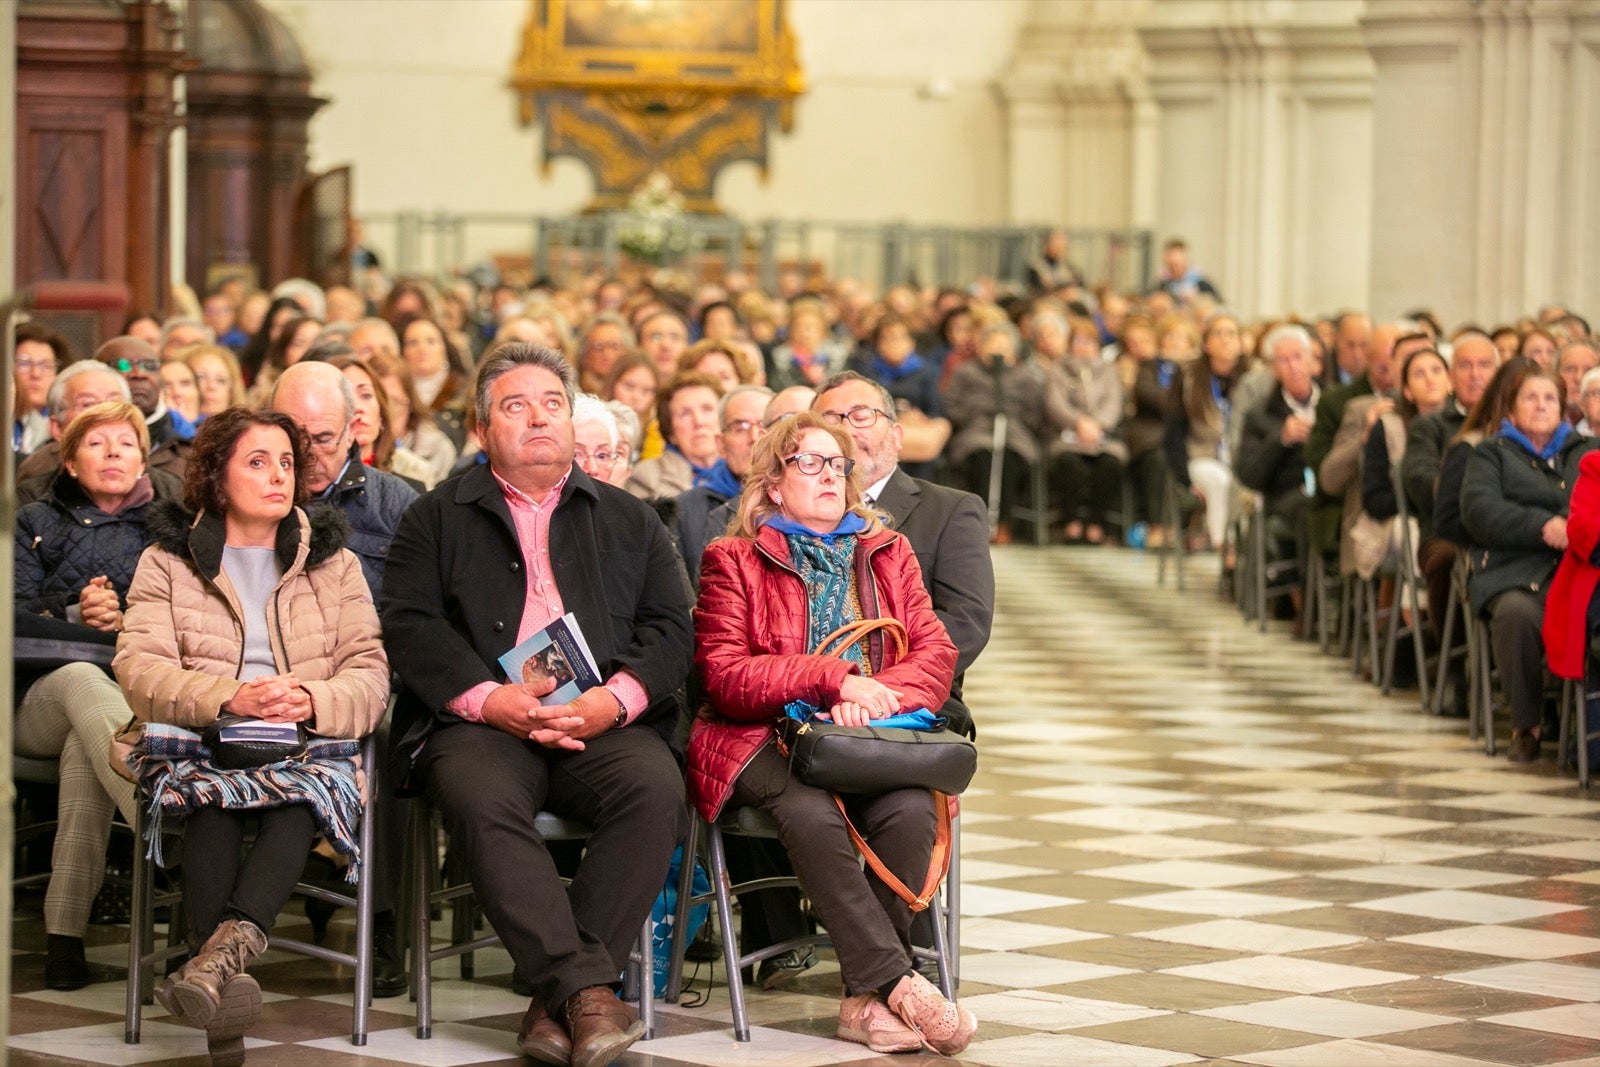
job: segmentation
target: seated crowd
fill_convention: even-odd
[[[963,1049],[977,1021],[928,982],[916,951],[934,943],[930,921],[856,863],[844,807],[795,779],[769,742],[785,704],[802,699],[850,725],[925,706],[971,733],[961,681],[988,640],[995,592],[988,548],[1026,515],[1068,541],[1219,549],[1232,567],[1234,521],[1254,493],[1278,558],[1368,578],[1412,544],[1436,630],[1458,558],[1470,560],[1469,603],[1487,622],[1512,715],[1514,761],[1539,755],[1545,666],[1581,676],[1599,531],[1600,358],[1585,320],[1558,307],[1507,328],[1467,324],[1447,335],[1425,311],[1378,327],[1358,311],[1309,322],[1241,320],[1173,242],[1148,294],[1090,290],[1053,236],[1021,294],[982,280],[965,290],[869,289],[784,271],[774,294],[736,274],[688,293],[596,275],[569,286],[397,280],[369,297],[292,278],[265,294],[227,281],[176,318],[137,314],[87,360],[35,322],[17,330],[17,610],[116,636],[115,678],[81,663],[18,679],[17,752],[61,761],[61,817],[45,906],[48,986],[73,990],[91,981],[83,939],[115,811],[132,823],[141,784],[183,815],[188,848],[230,860],[181,872],[192,957],[157,992],[174,1017],[206,1030],[214,1062],[240,1063],[261,994],[248,972],[309,858],[324,878],[372,865],[376,996],[407,990],[397,915],[411,797],[432,802],[531,1001],[517,1043],[542,1063],[606,1064],[642,1034],[638,1016],[614,991],[691,813],[714,819],[728,804],[766,809],[780,840],[729,842],[734,880],[793,870],[837,949],[843,986],[838,1035],[881,1052]],[[926,792],[852,796],[849,814],[897,878],[920,882],[933,851],[934,809]],[[569,612],[582,630],[603,682],[566,703],[544,704],[556,683],[508,678],[500,657]],[[293,726],[308,755],[291,776],[176,759],[162,745],[198,743],[239,718]],[[797,893],[771,888],[744,898],[739,938],[746,953],[808,932]],[[866,638],[836,658],[819,655],[820,639],[842,625],[893,618],[908,636],[901,657]],[[593,827],[579,860],[546,847],[532,819],[546,809]],[[375,775],[373,855],[352,855],[362,775]],[[801,949],[765,959],[752,979],[772,989],[813,965]],[[384,765],[362,768],[352,743],[377,730]],[[114,739],[136,753],[121,767],[106,758]],[[328,909],[306,905],[320,940]]]

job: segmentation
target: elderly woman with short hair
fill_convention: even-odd
[[[724,390],[721,381],[709,375],[690,371],[677,373],[659,392],[656,407],[656,419],[665,442],[664,451],[654,459],[645,459],[636,465],[625,488],[634,495],[647,500],[670,499],[712,477],[720,455],[717,443],[719,429],[717,411]]]
[[[928,872],[941,797],[926,790],[901,789],[842,797],[843,811],[828,792],[802,783],[773,744],[774,727],[790,701],[801,700],[826,711],[837,724],[859,726],[904,710],[942,707],[952,680],[957,652],[931,606],[909,544],[863,504],[850,435],[811,412],[801,412],[777,424],[757,443],[729,535],[710,544],[703,558],[699,601],[695,610],[696,660],[710,705],[693,726],[688,749],[690,798],[708,822],[730,804],[759,807],[777,820],[780,840],[836,949],[845,992],[836,1033],[880,1053],[927,1049],[953,1055],[966,1047],[978,1025],[971,1012],[948,1001],[911,966],[911,909],[884,881],[861,867],[849,836],[845,810],[889,870],[904,883],[917,884]],[[877,641],[862,640],[836,657],[817,654],[824,637],[847,624],[876,617],[896,619],[906,630],[906,651],[896,662]]]
[[[1565,421],[1564,383],[1554,371],[1529,363],[1513,371],[1515,378],[1507,382],[1510,411],[1468,458],[1460,495],[1462,522],[1471,541],[1469,595],[1474,610],[1488,618],[1491,644],[1511,709],[1512,739],[1507,758],[1513,762],[1530,762],[1540,751],[1544,650],[1541,631],[1545,600],[1553,575],[1567,547],[1567,514],[1582,457],[1600,446],[1600,441],[1574,433]]]
[[[145,516],[157,494],[177,489],[176,478],[163,474],[153,482],[145,467],[150,445],[143,414],[131,404],[121,400],[98,403],[70,421],[61,440],[62,468],[51,481],[46,495],[18,512],[14,548],[14,604],[18,613],[52,617],[112,636],[122,628],[124,602],[139,554],[151,540]],[[60,798],[50,877],[45,897],[46,985],[53,989],[77,989],[91,979],[83,943],[93,900],[103,879],[114,805],[132,825],[136,812],[132,785],[115,773],[106,758],[110,739],[132,716],[119,688],[101,666],[72,662],[29,678],[19,673],[13,744],[18,755],[59,761]]]

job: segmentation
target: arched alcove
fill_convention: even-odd
[[[187,79],[187,276],[195,285],[207,284],[219,268],[234,264],[255,266],[264,284],[294,273],[295,201],[306,177],[309,120],[327,101],[310,93],[311,73],[291,31],[255,0],[205,0],[187,5],[184,43],[200,65]]]

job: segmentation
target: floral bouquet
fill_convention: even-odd
[[[630,196],[627,209],[620,219],[618,234],[619,247],[634,259],[659,266],[667,263],[686,252],[689,245],[689,230],[684,218],[683,199],[675,190],[669,177],[660,171],[650,174]]]

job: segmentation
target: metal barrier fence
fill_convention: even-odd
[[[679,232],[680,250],[668,265],[696,280],[712,280],[733,269],[750,274],[766,292],[776,290],[780,271],[818,272],[829,278],[857,278],[880,285],[964,286],[983,276],[1018,286],[1025,282],[1027,262],[1038,254],[1049,228],[1034,226],[971,228],[786,220],[744,221],[718,216],[683,216]],[[561,281],[599,269],[610,274],[626,259],[622,240],[631,219],[625,211],[566,216],[405,211],[361,216],[366,245],[379,251],[392,272],[415,275],[449,275],[479,263],[521,266],[533,276],[546,276]],[[1149,230],[1068,229],[1072,260],[1092,284],[1108,283],[1120,291],[1143,291],[1152,276],[1153,236]]]

